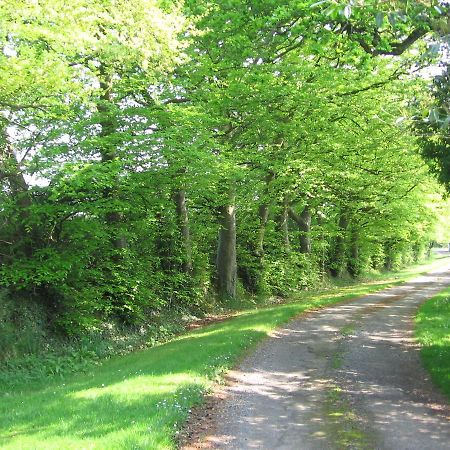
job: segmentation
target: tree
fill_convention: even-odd
[[[421,38],[443,30],[447,10],[442,6],[400,2],[287,2],[189,1],[182,4],[155,0],[75,2],[63,10],[61,0],[45,0],[32,5],[24,1],[0,5],[3,46],[0,86],[0,105],[2,109],[0,219],[1,283],[14,295],[25,294],[46,305],[55,327],[67,333],[77,333],[107,319],[135,325],[165,308],[196,310],[215,298],[236,298],[242,290],[280,296],[315,284],[327,274],[356,276],[365,270],[395,267],[419,255],[432,233],[437,189],[418,155],[416,137],[399,117],[406,116],[407,100],[417,94],[419,81],[411,76],[412,64],[426,64],[428,56],[412,59],[414,49],[427,50]]]
[[[448,128],[450,121],[450,107],[449,103],[450,85],[450,65],[445,65],[442,69],[442,73],[434,78],[431,91],[431,97],[427,106],[429,113],[427,117],[416,116],[414,127],[419,136],[419,140],[423,157],[427,160],[431,169],[437,176],[439,181],[450,191],[450,136],[448,132]]]

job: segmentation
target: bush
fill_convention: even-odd
[[[318,265],[312,255],[308,255],[297,253],[290,253],[284,258],[275,258],[267,257],[264,261],[264,265],[262,279],[262,289],[266,294],[285,297],[293,292],[311,287],[319,282],[320,272]]]
[[[45,308],[36,303],[31,296],[28,298],[23,294],[12,300],[10,293],[6,290],[0,290],[0,347],[2,350],[0,353],[0,360],[6,360],[24,354],[30,354],[39,352],[45,345],[45,341],[47,333],[47,319]]]

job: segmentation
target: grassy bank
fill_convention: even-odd
[[[434,382],[437,384],[450,400],[450,287],[425,303],[420,308],[416,317],[416,335],[422,347],[421,351],[421,355],[424,365],[430,373]]]
[[[55,377],[60,379],[75,373],[85,372],[115,356],[120,356],[167,342],[185,331],[186,325],[197,319],[203,320],[185,311],[173,310],[163,311],[157,315],[153,315],[148,322],[137,327],[122,327],[114,323],[105,323],[77,338],[67,339],[47,333],[43,321],[38,311],[27,309],[27,303],[3,298],[0,293],[0,357],[0,387],[11,390],[26,383],[33,383]],[[391,283],[399,282],[440,264],[441,255],[434,255],[434,259],[425,264],[413,266],[395,273],[387,273],[372,272],[356,280],[351,278],[331,279],[325,278],[320,286],[307,292],[303,291],[287,300],[275,297],[271,298],[244,296],[227,304],[211,304],[208,310],[213,320],[215,316],[244,310],[269,306],[297,299],[301,301],[326,292],[329,296],[340,295],[342,288],[355,286],[365,283],[385,281]],[[27,318],[24,324],[17,323],[17,316]],[[11,349],[17,350],[11,353]]]
[[[201,400],[203,393],[245,352],[275,328],[302,312],[322,307],[367,294],[398,283],[424,270],[430,269],[430,265],[399,273],[389,280],[349,286],[320,293],[300,293],[289,303],[257,309],[242,311],[233,319],[212,325],[181,335],[168,343],[120,357],[114,357],[87,373],[74,375],[63,380],[52,378],[45,382],[17,385],[14,389],[0,388],[0,448],[67,449],[91,448],[96,449],[137,449],[141,448],[164,449],[174,448],[177,430],[186,418],[190,408]]]

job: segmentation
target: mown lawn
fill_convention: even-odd
[[[450,400],[450,288],[448,288],[425,303],[421,306],[416,317],[416,335],[421,345],[421,356],[425,366],[430,373],[434,382],[437,384]]]
[[[224,370],[232,365],[242,354],[276,327],[303,312],[367,294],[398,283],[413,273],[409,272],[393,280],[357,285],[319,294],[301,294],[290,303],[262,309],[243,311],[235,318],[187,333],[166,344],[109,360],[89,373],[79,374],[63,380],[50,379],[46,384],[23,385],[11,392],[0,386],[0,448],[10,449],[175,449],[177,430],[186,418],[190,408],[201,400],[204,391],[209,389]]]

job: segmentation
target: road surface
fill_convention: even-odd
[[[429,376],[421,366],[418,349],[412,335],[413,319],[418,305],[450,284],[450,264],[447,259],[446,267],[399,286],[355,300],[302,316],[276,332],[229,374],[230,385],[225,389],[225,400],[217,402],[210,415],[208,431],[200,441],[184,448],[308,450],[317,449],[372,449],[419,450],[450,449],[450,411],[446,400],[430,382]]]

